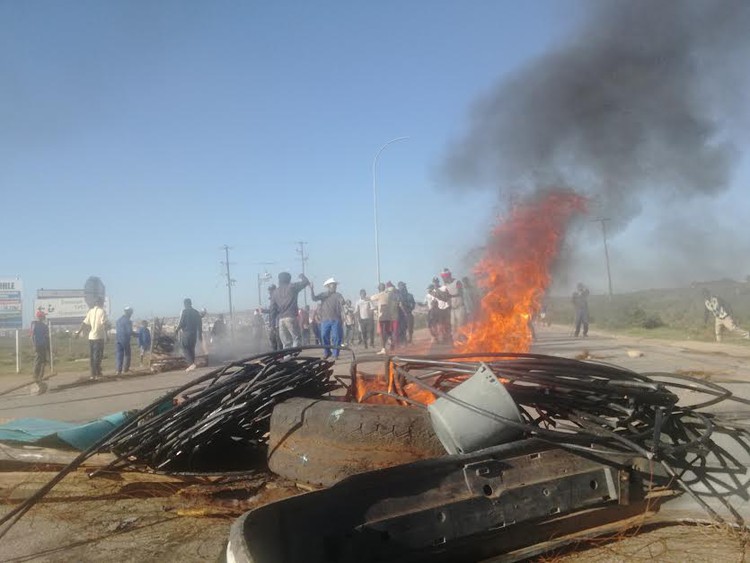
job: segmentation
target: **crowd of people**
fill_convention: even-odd
[[[332,277],[323,282],[324,292],[316,293],[312,283],[304,274],[300,274],[299,281],[292,282],[292,275],[283,271],[278,277],[278,285],[269,286],[269,306],[255,311],[259,320],[265,314],[271,347],[275,350],[310,345],[324,345],[324,357],[338,358],[340,346],[360,345],[366,348],[379,349],[378,354],[386,354],[412,342],[414,333],[414,316],[417,302],[404,281],[379,283],[376,293],[369,296],[366,289],[360,289],[357,302],[344,298],[338,290],[339,282]],[[433,343],[452,344],[454,331],[467,322],[472,301],[470,286],[466,277],[463,281],[454,278],[447,268],[428,286],[423,304],[427,309],[428,326]],[[299,307],[299,295],[308,288],[314,306]]]
[[[102,362],[104,355],[105,343],[112,327],[105,309],[103,298],[95,298],[78,330],[72,334],[77,338],[85,333],[89,347],[90,380],[97,380],[102,377]],[[151,335],[147,321],[143,320],[137,330],[134,330],[132,321],[133,309],[129,306],[124,308],[122,316],[115,322],[115,367],[117,375],[129,372],[131,365],[131,340],[135,337],[140,353],[140,362],[143,366],[145,356],[151,349]],[[35,312],[35,317],[30,326],[31,339],[35,354],[34,367],[34,385],[31,393],[38,394],[46,392],[47,387],[44,381],[45,366],[49,364],[50,344],[50,334],[45,311],[40,309]]]
[[[310,345],[324,346],[324,358],[337,359],[341,348],[357,345],[384,355],[413,342],[415,311],[419,304],[426,309],[427,326],[432,343],[451,345],[458,329],[471,319],[478,305],[478,297],[468,277],[458,280],[447,267],[431,281],[423,300],[418,303],[403,281],[379,283],[376,292],[370,296],[365,289],[359,289],[359,297],[354,303],[338,292],[339,283],[333,276],[323,283],[323,291],[317,293],[312,283],[303,273],[293,283],[291,274],[283,272],[278,275],[278,284],[268,287],[268,307],[254,310],[252,326],[257,337],[267,335],[271,349],[278,350]],[[131,366],[131,342],[135,338],[140,354],[141,366],[151,348],[152,338],[147,321],[143,320],[135,331],[132,320],[133,309],[126,306],[114,325],[116,374],[128,373]],[[102,377],[102,362],[106,338],[112,327],[105,311],[103,299],[99,298],[91,306],[75,335],[85,334],[88,340],[91,380]],[[196,346],[203,343],[203,325],[206,312],[193,308],[191,299],[186,298],[174,333],[175,341],[185,358],[188,372],[196,368]],[[44,375],[45,366],[49,363],[50,335],[44,310],[39,309],[35,314],[30,333],[35,355],[33,374],[36,394],[45,392]],[[750,332],[740,328],[734,320],[731,309],[724,300],[704,289],[705,321],[713,315],[716,341],[721,341],[724,330],[736,332],[744,338],[750,339]],[[575,315],[574,336],[587,336],[589,327],[588,288],[579,282],[571,299]],[[223,315],[219,315],[209,330],[212,343],[225,341],[228,330]],[[545,305],[529,321],[549,324]],[[309,291],[313,306],[299,307],[298,298],[305,291]]]

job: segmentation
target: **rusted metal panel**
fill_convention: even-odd
[[[636,476],[625,469],[632,464],[617,464],[594,460],[533,440],[525,440],[471,454],[429,460],[353,476],[329,489],[285,500],[247,513],[233,525],[228,554],[236,561],[283,563],[297,561],[446,561],[477,560],[551,540],[562,529],[549,523],[563,522],[568,533],[633,515],[646,509],[635,492],[643,487]],[[599,510],[596,520],[567,518],[574,514]],[[628,475],[628,487],[623,485],[622,474]]]

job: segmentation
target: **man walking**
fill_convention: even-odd
[[[271,310],[278,319],[278,325],[279,335],[283,348],[299,347],[301,343],[301,336],[298,321],[299,308],[298,303],[298,294],[311,283],[303,273],[299,275],[300,282],[291,283],[291,273],[283,272],[278,275],[278,285],[271,298]]]
[[[359,293],[360,297],[355,306],[356,316],[359,323],[361,337],[365,348],[368,348],[368,339],[370,347],[374,347],[374,335],[375,331],[373,313],[374,313],[372,303],[367,296],[365,289],[361,289]]]
[[[433,284],[430,285],[433,289],[429,292],[434,297],[437,304],[437,325],[438,341],[443,344],[453,344],[453,340],[451,326],[451,304],[450,295],[443,289],[444,287],[437,278],[433,278]]]
[[[588,304],[589,290],[585,287],[583,283],[579,282],[576,289],[572,297],[572,301],[575,311],[575,330],[574,334],[577,338],[581,332],[583,328],[583,336],[587,338],[589,326],[589,317]]]
[[[453,278],[450,270],[446,267],[441,274],[443,285],[440,289],[449,298],[451,325],[452,332],[456,331],[465,324],[467,315],[464,298],[464,289],[461,281]]]
[[[338,282],[332,277],[324,282],[327,291],[318,295],[314,295],[314,290],[311,284],[312,300],[321,302],[319,309],[321,340],[324,347],[324,360],[332,355],[335,361],[339,356],[339,346],[341,345],[343,330],[343,318],[345,302],[343,296],[336,291]]]
[[[416,306],[416,302],[413,295],[408,290],[405,282],[401,281],[397,285],[401,298],[399,303],[403,313],[404,323],[404,327],[400,329],[403,335],[405,342],[411,344],[413,339],[414,325],[414,317],[413,312]]]
[[[437,297],[433,294],[435,289],[434,284],[430,284],[427,289],[427,293],[425,297],[425,305],[428,309],[427,318],[428,329],[431,336],[431,343],[434,344],[439,342],[440,336],[440,320],[439,301]]]
[[[381,336],[382,347],[378,354],[386,354],[388,348],[393,349],[396,347],[395,336],[393,329],[395,324],[397,324],[398,304],[396,297],[393,291],[389,291],[385,284],[381,283],[378,286],[379,292],[369,298],[376,305],[378,324]]]
[[[96,297],[94,301],[94,306],[90,308],[80,327],[75,334],[76,338],[84,331],[88,331],[88,337],[90,353],[90,380],[97,380],[103,375],[101,366],[103,357],[105,339],[109,324],[105,310],[103,309],[104,301],[103,297]]]
[[[130,307],[125,307],[123,315],[116,321],[116,374],[120,375],[129,371],[131,362],[131,338],[135,335],[131,318],[134,310]]]
[[[344,325],[345,331],[343,341],[344,345],[351,346],[354,332],[355,322],[355,318],[354,309],[350,300],[346,299],[344,306],[343,314],[344,320]]]
[[[310,316],[311,314],[309,305],[305,305],[304,308],[300,308],[299,311],[298,320],[301,332],[301,341],[303,346],[309,346],[311,343],[311,321]]]
[[[272,350],[275,351],[282,349],[281,341],[279,337],[278,326],[278,312],[277,308],[273,307],[273,296],[277,288],[275,284],[271,284],[268,288],[269,302],[269,309],[261,309],[261,312],[268,315],[268,335]]]
[[[739,333],[745,339],[750,339],[750,332],[741,328],[735,323],[730,306],[724,300],[717,296],[710,293],[709,290],[704,288],[702,292],[704,300],[705,309],[704,316],[704,326],[708,321],[710,314],[713,314],[715,321],[715,337],[717,342],[721,342],[723,329],[730,331]]]
[[[32,389],[32,394],[41,394],[47,391],[47,387],[43,380],[45,366],[48,361],[48,356],[50,343],[49,336],[49,328],[45,321],[47,316],[41,309],[36,312],[36,318],[31,325],[31,337],[35,352],[34,373],[34,379],[35,383]]]
[[[202,343],[203,339],[202,328],[202,317],[200,313],[192,307],[192,302],[190,298],[185,298],[183,303],[184,307],[175,334],[175,339],[179,339],[188,366],[185,371],[188,372],[196,369],[195,358],[195,350],[198,340]]]
[[[140,365],[143,366],[145,354],[149,352],[151,347],[151,334],[146,320],[143,320],[140,327],[137,332],[137,340],[139,348],[140,354]]]

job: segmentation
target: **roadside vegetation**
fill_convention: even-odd
[[[722,280],[717,282],[695,283],[691,287],[670,289],[653,289],[624,294],[614,294],[611,301],[607,295],[592,295],[589,299],[590,323],[592,328],[636,336],[654,338],[678,340],[697,340],[714,341],[714,321],[712,315],[704,326],[704,307],[701,289],[705,287],[728,302],[733,311],[735,321],[743,328],[750,328],[750,283]],[[573,325],[574,311],[570,297],[554,297],[549,299],[548,311],[554,324]],[[743,340],[728,332],[724,340],[739,342]]]

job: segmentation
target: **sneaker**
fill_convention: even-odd
[[[383,348],[378,352],[377,353],[378,355],[382,355],[386,354],[386,350],[387,349]]]
[[[189,372],[195,370],[196,368],[196,364],[192,363],[194,364],[189,365],[185,370],[185,372]]]

